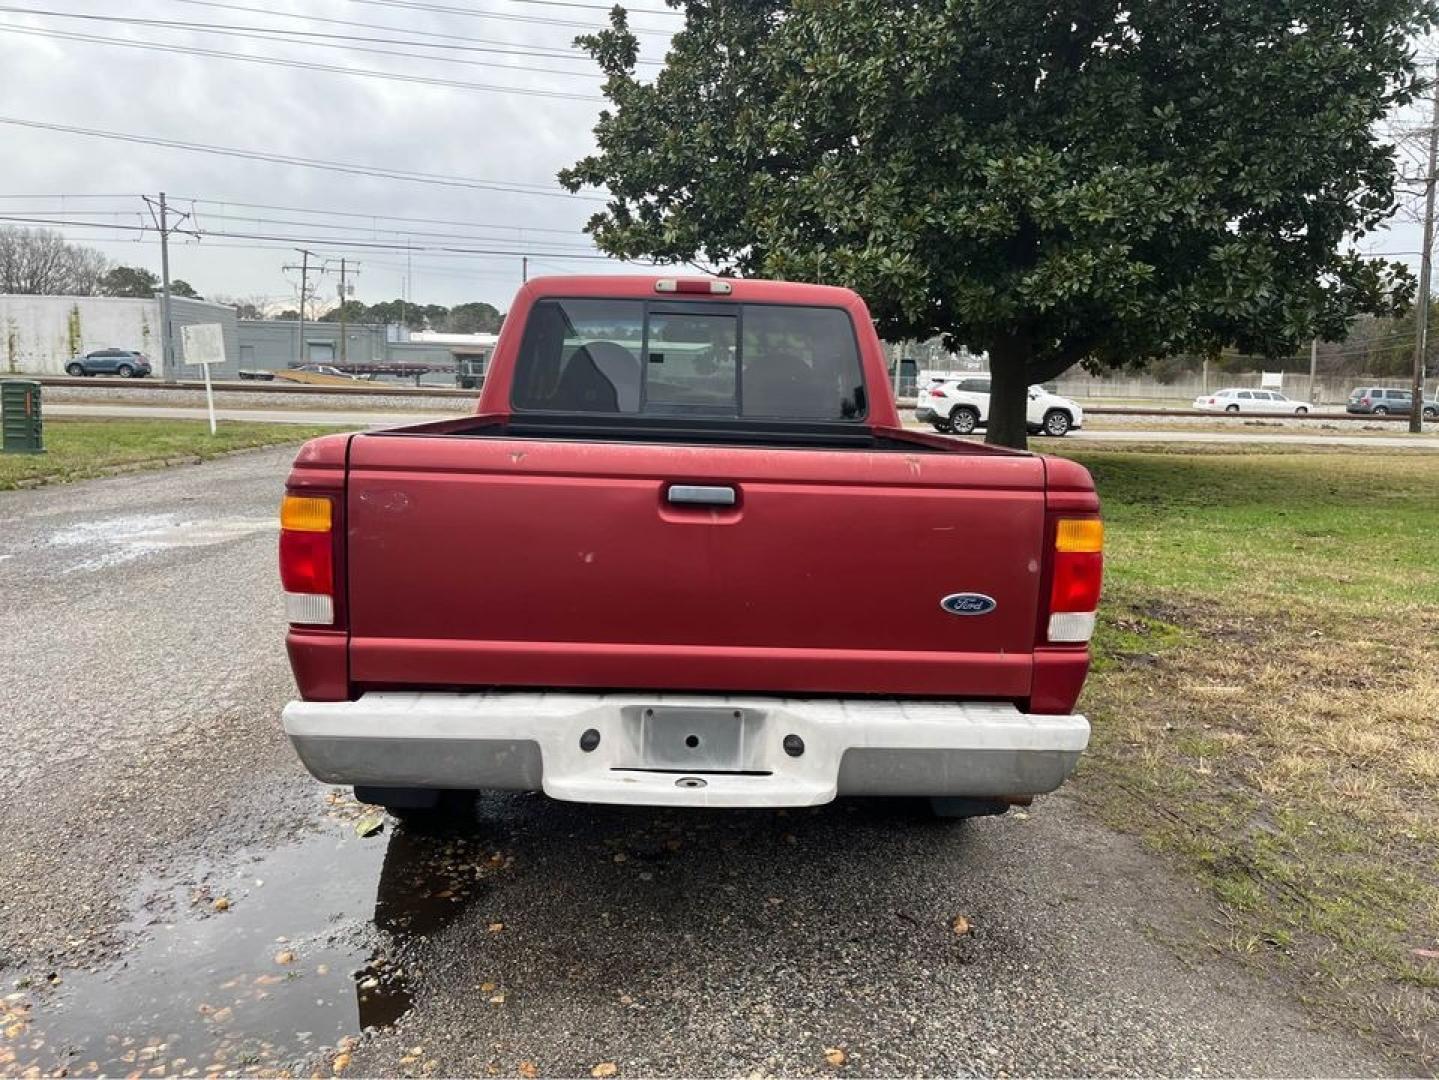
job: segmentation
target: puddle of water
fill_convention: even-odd
[[[49,544],[55,547],[85,549],[89,556],[71,567],[71,571],[91,571],[116,566],[166,549],[207,546],[278,528],[274,519],[233,518],[185,519],[174,513],[125,515],[83,522],[58,530],[49,536]]]
[[[409,1009],[411,989],[405,971],[407,946],[447,925],[505,863],[471,837],[427,837],[388,825],[385,835],[363,840],[329,833],[233,863],[142,887],[136,916],[126,929],[141,931],[144,940],[121,961],[99,972],[63,972],[59,984],[0,996],[0,1074],[190,1076],[281,1070],[366,1028],[388,1026]],[[220,897],[230,906],[215,910]]]

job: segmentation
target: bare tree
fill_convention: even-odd
[[[106,257],[96,250],[68,242],[61,234],[50,230],[6,227],[0,229],[0,294],[94,295],[98,291],[100,280],[110,266]]]

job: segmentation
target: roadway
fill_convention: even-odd
[[[425,835],[388,821],[378,835],[357,836],[362,807],[304,774],[279,730],[278,713],[292,692],[275,560],[275,513],[292,448],[237,455],[192,467],[1,494],[0,649],[0,804],[9,809],[0,875],[0,967],[9,1019],[0,1028],[0,1075],[177,1074],[585,1076],[605,1062],[624,1076],[1137,1075],[1383,1075],[1394,1069],[1342,1033],[1317,1029],[1278,985],[1198,944],[1220,911],[1137,842],[1100,826],[1062,792],[1026,810],[952,827],[921,818],[908,805],[856,799],[803,812],[669,811],[555,803],[537,795],[490,793],[452,833]],[[469,561],[458,537],[454,573],[513,572]],[[336,1047],[367,1028],[339,1064]]]
[[[1345,435],[1312,428],[1287,430],[1205,431],[1168,430],[1159,424],[1151,428],[1086,429],[1072,433],[1067,439],[1087,443],[1169,443],[1320,446],[1380,449],[1425,450],[1439,453],[1439,440],[1432,435],[1387,434]],[[255,409],[220,408],[215,411],[221,420],[284,423],[360,428],[394,426],[443,420],[450,414],[438,411],[414,412],[289,408]],[[46,403],[46,415],[57,417],[113,417],[175,419],[203,419],[208,415],[203,407],[135,405],[100,403]],[[1030,445],[1041,450],[1050,440],[1035,438]]]

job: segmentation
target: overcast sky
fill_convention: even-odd
[[[570,45],[575,35],[605,20],[604,0],[78,0],[0,0],[0,117],[522,187],[526,192],[486,190],[368,177],[0,124],[0,216],[91,221],[63,231],[100,248],[115,261],[160,269],[157,235],[101,230],[96,224],[140,226],[148,220],[139,195],[162,191],[210,237],[173,242],[171,272],[203,293],[294,306],[299,275],[282,267],[300,260],[294,248],[305,245],[328,260],[325,277],[310,279],[316,296],[334,298],[341,255],[359,262],[355,296],[369,303],[405,294],[407,242],[413,247],[408,298],[420,304],[485,300],[505,309],[521,276],[519,254],[449,254],[424,248],[455,246],[531,253],[530,274],[622,271],[618,264],[581,257],[596,254],[580,227],[600,203],[560,192],[554,173],[591,149],[601,84],[591,60]],[[77,35],[502,87],[521,92],[433,85],[76,40]],[[629,5],[634,26],[662,32],[640,34],[643,61],[658,61],[679,18],[655,0]],[[1361,243],[1364,250],[1408,252],[1418,247],[1418,228],[1402,223]],[[222,33],[115,21],[117,16],[231,28]],[[433,220],[413,222],[324,215],[319,210]],[[23,13],[38,10],[104,17],[98,21]],[[238,36],[256,28],[281,29],[287,35]],[[421,58],[370,53],[362,48],[424,54]],[[559,55],[520,57],[515,50]]]
[[[205,231],[250,234],[171,242],[171,272],[207,296],[265,297],[294,306],[299,275],[281,268],[300,259],[294,247],[305,246],[331,260],[331,273],[310,280],[318,295],[334,298],[341,254],[360,263],[355,296],[366,302],[397,298],[405,288],[407,252],[358,243],[531,251],[530,274],[621,271],[621,265],[579,257],[595,251],[580,227],[600,203],[562,193],[554,173],[591,149],[601,84],[592,61],[570,45],[575,35],[604,22],[606,5],[597,0],[563,5],[522,0],[237,0],[206,4],[182,0],[0,0],[0,116],[274,154],[514,185],[553,194],[472,189],[353,175],[0,124],[0,215],[135,225],[148,221],[139,195],[163,191]],[[450,305],[476,299],[506,307],[521,277],[520,255],[459,255],[417,250],[409,257],[412,301]],[[36,35],[32,30],[230,53],[566,95],[559,97],[408,82]],[[130,234],[81,225],[62,230],[97,247],[116,261],[160,270],[157,233]],[[265,39],[114,21],[114,16],[241,28],[263,27],[365,38],[369,41],[268,35]],[[675,29],[681,20],[655,0],[632,5],[634,26]],[[642,58],[661,59],[668,35],[644,33]],[[319,215],[316,210],[430,219],[441,224]],[[100,21],[20,13],[15,9],[107,16]],[[362,48],[425,54],[429,59],[371,54]],[[569,54],[543,57],[512,55],[515,50]],[[267,204],[292,210],[240,207],[233,203]],[[420,8],[449,7],[476,14],[456,14]]]

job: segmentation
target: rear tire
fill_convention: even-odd
[[[1240,411],[1240,407],[1236,404],[1231,404],[1224,409],[1228,413],[1237,413]]]
[[[134,368],[129,365],[122,364],[117,369],[117,374],[122,378],[128,379],[134,377]]]
[[[1068,413],[1061,409],[1053,409],[1045,414],[1043,424],[1045,434],[1054,437],[1063,437],[1068,433],[1072,425],[1072,419]]]
[[[388,814],[412,828],[430,828],[461,820],[473,812],[477,792],[468,790],[355,786],[354,793],[358,802],[381,806]]]
[[[1387,416],[1389,413],[1389,409],[1385,406],[1379,405],[1381,406],[1375,406],[1372,411],[1374,415],[1378,415]]]
[[[955,408],[950,415],[950,427],[955,434],[972,434],[979,424],[979,412],[971,406],[962,405]]]
[[[949,820],[960,820],[978,817],[1002,815],[1008,811],[1009,804],[993,799],[978,797],[929,797],[928,802],[930,814],[935,818]]]
[[[67,374],[73,377],[84,377],[86,373],[84,366],[78,363],[70,363],[65,369]]]
[[[1302,416],[1307,415],[1309,411],[1308,407],[1304,406],[1299,406],[1295,411],[1295,415]]]

